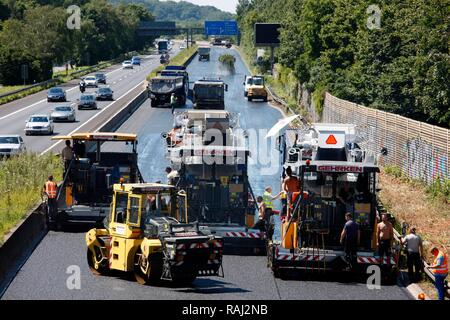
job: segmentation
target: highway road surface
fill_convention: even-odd
[[[141,66],[136,66],[132,69],[122,69],[121,65],[115,65],[92,74],[103,72],[107,77],[107,83],[114,92],[114,101],[97,101],[99,110],[77,110],[76,104],[81,94],[78,85],[79,79],[60,85],[66,90],[68,102],[47,102],[46,95],[48,91],[43,91],[12,102],[0,106],[0,134],[20,134],[24,139],[27,150],[37,152],[44,152],[52,150],[57,153],[62,149],[63,144],[51,140],[51,136],[47,135],[25,136],[24,130],[26,120],[33,114],[50,114],[53,108],[60,105],[73,105],[76,110],[77,121],[73,123],[55,123],[54,135],[58,135],[67,134],[73,132],[80,132],[94,130],[102,123],[129,101],[129,96],[133,91],[138,92],[141,88],[141,83],[152,70],[159,65],[159,55],[142,56]],[[96,88],[87,88],[85,92],[94,92]],[[179,50],[174,48],[172,55],[176,54]],[[100,83],[99,87],[104,86]]]
[[[364,279],[351,278],[331,275],[294,274],[286,279],[275,279],[266,265],[266,258],[262,256],[224,256],[224,265],[225,278],[199,278],[189,287],[141,286],[131,279],[118,274],[111,276],[93,276],[88,268],[86,260],[86,249],[83,232],[49,232],[24,265],[3,296],[2,299],[150,299],[204,300],[211,299],[242,299],[269,300],[273,299],[308,300],[326,299],[337,300],[403,300],[412,298],[405,289],[396,285],[390,286],[383,286],[378,290],[368,290]],[[248,103],[244,97],[242,85],[245,74],[249,73],[236,51],[222,48],[213,48],[210,62],[199,62],[196,58],[188,68],[191,81],[204,77],[219,76],[229,84],[229,90],[226,95],[226,110],[241,113],[241,126],[246,129],[268,129],[282,117],[280,111],[263,102]],[[134,132],[138,134],[139,140],[138,150],[140,155],[139,165],[146,181],[165,180],[164,168],[170,163],[164,158],[164,145],[159,133],[169,130],[172,125],[172,117],[170,109],[152,109],[148,101],[118,130],[122,132]],[[269,157],[273,162],[266,165],[255,163],[250,170],[250,177],[255,193],[260,194],[266,185],[274,185],[275,191],[279,189],[279,172],[267,175],[267,168],[274,166],[277,160],[277,152],[272,145],[268,150]],[[69,290],[65,283],[70,275],[66,271],[72,266],[79,267],[81,274],[80,289]],[[217,58],[224,52],[231,52],[237,57],[235,73],[231,73],[222,67]]]

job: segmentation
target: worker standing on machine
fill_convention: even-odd
[[[267,222],[266,217],[267,208],[262,196],[257,196],[257,200],[256,198],[258,209],[259,214],[258,218],[259,218],[255,225],[251,228],[254,229],[258,229],[262,232],[264,232],[266,230],[266,226]]]
[[[288,208],[287,217],[289,221],[291,214],[290,206],[293,205],[292,197],[294,193],[299,192],[300,192],[300,182],[298,178],[293,175],[291,167],[286,168],[286,173],[287,177],[283,180],[282,190],[286,192],[287,196],[287,202]]]

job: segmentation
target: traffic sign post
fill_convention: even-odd
[[[28,71],[28,66],[27,64],[23,64],[22,66],[21,64],[21,76],[23,80],[24,85],[26,84],[26,80],[27,80],[29,76]]]

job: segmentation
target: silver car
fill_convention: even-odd
[[[131,60],[126,60],[128,61],[124,61],[122,64],[123,69],[133,69],[133,65]]]
[[[58,106],[54,109],[52,110],[51,114],[51,118],[54,122],[63,121],[75,122],[76,120],[76,115],[75,110],[72,106],[68,105],[64,106]]]
[[[86,87],[93,87],[97,88],[98,86],[98,81],[96,77],[94,76],[88,76],[83,79],[85,83]]]
[[[41,114],[37,114],[29,117],[30,118],[26,121],[26,125],[24,130],[26,135],[35,134],[53,134],[54,130],[54,125],[52,120],[50,116],[49,115]]]
[[[26,151],[25,144],[21,136],[19,135],[14,134],[12,135],[0,135],[0,159],[3,157],[9,157],[13,155],[16,155],[22,152]]]

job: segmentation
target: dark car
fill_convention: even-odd
[[[66,94],[65,90],[60,87],[54,87],[50,89],[49,88],[47,95],[47,100],[48,102],[57,101],[61,101],[66,102]]]
[[[141,63],[141,58],[137,56],[132,57],[132,61],[131,59],[133,65],[139,65],[140,67]]]
[[[97,80],[98,83],[101,83],[106,84],[106,75],[102,73],[98,73],[96,74],[95,75],[95,76]]]
[[[85,109],[97,109],[97,107],[96,98],[94,94],[88,93],[90,94],[82,94],[78,102],[78,110]]]
[[[97,100],[113,100],[113,91],[108,87],[102,87],[97,90],[96,93]]]

